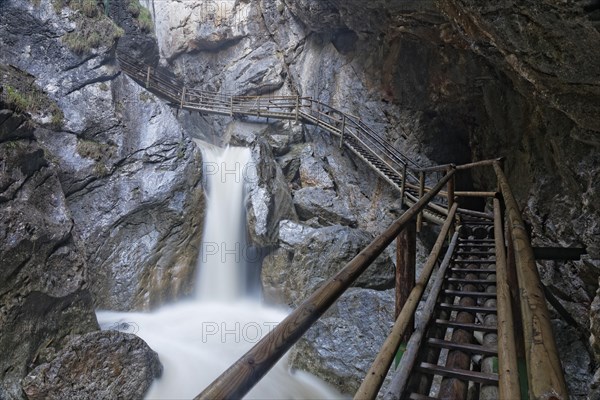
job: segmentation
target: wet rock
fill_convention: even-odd
[[[564,371],[568,389],[571,399],[587,399],[587,395],[590,389],[593,374],[591,369],[593,362],[582,339],[581,333],[575,328],[560,320],[552,320],[553,327],[557,346]]]
[[[323,162],[314,157],[311,145],[307,145],[303,150],[301,155],[299,171],[300,177],[300,182],[303,187],[316,187],[324,189],[334,189],[334,184],[332,178],[325,168]]]
[[[330,278],[372,241],[373,236],[367,232],[338,225],[327,227],[314,228],[289,221],[281,221],[279,232],[282,247],[266,257],[263,263],[262,279],[265,296],[269,299],[291,305],[296,306],[326,280]],[[394,282],[394,266],[388,255],[383,253],[353,285],[368,288],[383,289],[392,287]]]
[[[360,385],[391,328],[393,324],[393,313],[394,295],[392,290],[382,292],[368,289],[351,288],[336,302],[324,316],[320,318],[292,350],[290,361],[292,366],[315,374],[331,384],[343,393],[353,395]]]
[[[226,136],[230,137],[230,144],[246,146],[252,149],[252,163],[244,169],[244,180],[249,191],[249,201],[247,206],[248,214],[248,228],[253,244],[262,247],[270,246],[276,243],[279,232],[279,220],[284,219],[295,219],[296,215],[287,183],[280,167],[276,161],[270,143],[275,132],[282,136],[286,134],[286,130],[277,131],[267,125],[246,123],[237,121],[228,125]]]
[[[297,213],[301,220],[308,220],[316,217],[321,225],[330,225],[339,224],[353,227],[357,227],[357,221],[355,216],[351,213],[350,208],[333,190],[326,190],[319,188],[307,187],[298,190],[294,192],[294,203]]]
[[[15,140],[0,143],[0,224],[0,345],[0,393],[6,393],[5,398],[22,398],[20,382],[30,368],[44,359],[44,353],[51,352],[63,345],[68,335],[87,332],[98,329],[91,297],[87,287],[87,277],[82,247],[74,231],[73,220],[60,184],[55,165],[51,163],[37,143],[30,140]],[[31,137],[33,133],[30,129],[26,136]],[[14,116],[18,121],[23,117]]]
[[[74,337],[66,345],[52,360],[37,367],[23,380],[23,389],[29,399],[75,399],[106,398],[137,399],[142,398],[154,379],[160,377],[162,369],[158,356],[144,341],[135,335],[114,331],[102,331]]]

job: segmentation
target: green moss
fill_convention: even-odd
[[[109,89],[108,85],[104,82],[103,82],[99,85],[99,89],[103,91],[108,91]]]
[[[77,143],[76,149],[78,154],[82,157],[91,159],[97,162],[103,162],[114,156],[114,147],[110,145],[105,143],[101,143],[90,140],[84,139],[79,139]]]
[[[131,14],[134,18],[138,26],[142,32],[147,33],[152,32],[154,27],[151,15],[148,9],[140,5],[139,0],[130,0],[127,9]]]
[[[36,85],[34,77],[15,67],[10,66],[0,65],[0,84],[3,94],[3,100],[6,106],[17,111],[40,115],[43,118],[50,118],[50,123],[53,128],[61,128],[64,116],[57,103],[50,99],[43,90]]]
[[[26,112],[32,108],[32,104],[30,103],[29,99],[24,96],[24,95],[20,93],[14,88],[8,85],[6,88],[7,93],[6,96],[6,101],[9,106],[14,108],[19,111]]]
[[[53,3],[55,10],[60,10],[65,6],[71,8],[74,12],[70,19],[76,22],[76,27],[74,31],[66,34],[62,37],[63,42],[72,50],[76,53],[81,54],[88,53],[91,49],[96,48],[103,44],[112,45],[114,41],[124,34],[123,29],[119,27],[110,19],[101,13],[96,0],[54,0]]]

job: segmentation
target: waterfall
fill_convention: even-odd
[[[204,162],[203,173],[209,192],[207,207],[208,213],[206,217],[202,244],[198,261],[198,277],[196,286],[198,299],[221,301],[230,301],[245,296],[247,262],[246,258],[245,211],[244,203],[245,195],[245,183],[249,181],[253,175],[249,169],[250,150],[246,148],[228,147],[222,151],[204,150]]]
[[[248,183],[254,172],[249,167],[250,153],[248,149],[230,147],[225,149],[203,149],[205,182],[209,193],[202,246],[199,256],[194,298],[164,306],[151,313],[129,313],[106,311],[97,311],[97,317],[102,329],[117,329],[136,334],[146,341],[151,348],[157,352],[164,369],[162,377],[154,382],[146,395],[146,399],[192,399],[280,322],[286,315],[285,310],[266,307],[256,298],[248,296],[245,224],[245,195],[244,182]],[[245,398],[268,399],[314,399],[341,398],[340,394],[312,375],[301,371],[290,371],[285,356],[249,393]]]

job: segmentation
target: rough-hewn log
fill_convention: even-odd
[[[497,306],[498,312],[497,316],[498,342],[498,358],[499,388],[500,398],[509,399],[520,400],[520,393],[518,375],[518,370],[515,335],[515,325],[512,310],[512,298],[510,290],[503,231],[500,199],[493,199],[494,213],[494,229],[496,264],[496,276]]]
[[[396,240],[397,247],[396,262],[396,289],[395,318],[397,318],[401,310],[405,304],[415,284],[416,256],[416,225],[414,220],[411,220],[400,233]],[[405,336],[405,340],[413,333],[410,328]]]
[[[499,163],[494,163],[494,167],[507,209],[514,248],[520,294],[520,302],[522,314],[529,386],[530,398],[543,400],[558,399],[568,399],[568,393],[553,333],[548,310],[533,252],[522,217],[505,175]]]

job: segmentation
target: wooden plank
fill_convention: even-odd
[[[473,306],[461,305],[455,305],[446,303],[442,303],[438,306],[441,308],[456,311],[463,311],[475,313],[496,313],[496,308],[492,307]]]
[[[421,363],[418,368],[422,372],[448,377],[459,379],[465,381],[469,381],[486,384],[497,384],[498,380],[498,376],[495,374],[488,374],[474,371],[440,366],[428,363]]]
[[[452,321],[437,319],[436,318],[435,323],[439,325],[446,326],[450,328],[457,328],[467,330],[485,332],[496,332],[496,327],[490,326],[484,326],[479,324],[471,323],[461,323]]]
[[[457,343],[449,341],[431,338],[427,340],[427,345],[434,346],[451,350],[458,350],[472,354],[489,355],[497,355],[497,348],[478,345],[466,343]]]
[[[471,297],[490,298],[494,298],[496,297],[496,293],[492,293],[475,291],[471,291],[449,290],[444,290],[444,293],[448,295],[457,296],[467,296]]]

